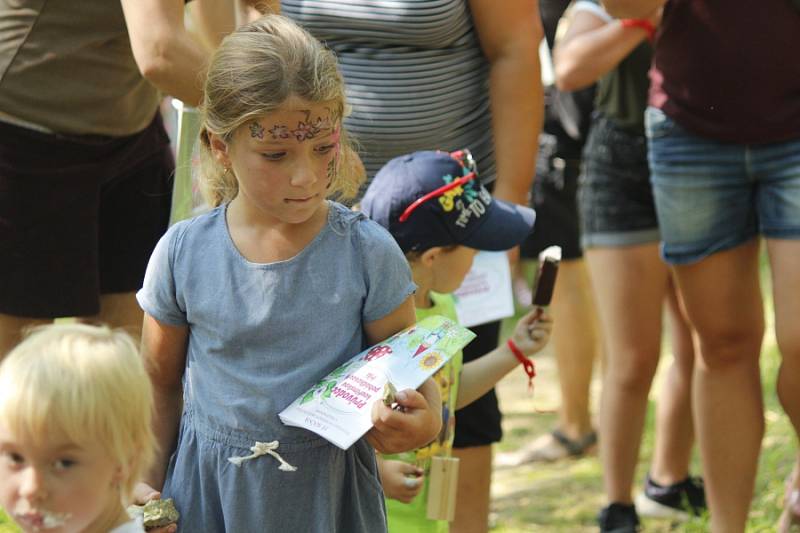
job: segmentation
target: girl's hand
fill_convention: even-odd
[[[398,453],[419,448],[433,440],[441,429],[441,401],[436,384],[429,378],[420,388],[419,392],[412,389],[408,389],[398,392],[395,398],[398,408],[392,409],[379,400],[373,403],[372,418],[374,426],[366,435],[368,441],[377,451],[385,454]]]
[[[395,460],[387,460],[378,458],[378,466],[385,497],[397,500],[404,503],[410,503],[414,498],[422,489],[424,482],[424,471],[415,465]]]
[[[527,356],[531,356],[544,348],[549,340],[552,328],[552,318],[541,308],[538,307],[533,309],[519,320],[512,335],[512,339],[515,345]]]
[[[146,483],[140,481],[134,488],[133,495],[134,504],[139,505],[143,505],[152,500],[156,500],[161,498],[161,493]],[[149,529],[146,531],[149,533],[175,533],[177,530],[177,523],[172,523],[165,526]]]

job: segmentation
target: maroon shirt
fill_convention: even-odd
[[[650,104],[661,109],[681,126],[696,134],[721,141],[745,144],[766,143],[800,138],[800,11],[788,0],[668,0],[665,7],[651,71]]]

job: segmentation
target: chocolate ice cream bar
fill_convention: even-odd
[[[551,246],[542,251],[539,256],[539,265],[537,275],[534,284],[532,304],[538,307],[548,306],[551,300],[557,275],[558,267],[561,257],[561,248],[557,246]]]

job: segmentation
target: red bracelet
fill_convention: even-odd
[[[533,386],[533,379],[536,375],[535,366],[533,362],[525,356],[522,352],[516,345],[510,337],[507,341],[507,345],[514,355],[523,366],[526,373],[529,379],[529,390],[531,390]]]
[[[642,29],[646,31],[650,42],[654,41],[656,32],[656,28],[652,22],[646,19],[620,19],[623,28],[638,28]]]

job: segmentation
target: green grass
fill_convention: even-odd
[[[492,508],[494,526],[493,531],[505,533],[539,531],[596,531],[595,516],[603,502],[601,465],[596,457],[587,457],[576,460],[550,464],[528,465],[495,471]],[[779,361],[778,353],[774,345],[767,348],[762,357],[762,373],[764,384],[766,430],[760,460],[755,492],[747,528],[747,532],[763,532],[774,531],[781,509],[784,479],[792,467],[795,445],[792,429],[775,396],[775,378]],[[513,412],[505,414],[505,438],[498,446],[498,451],[510,451],[553,427],[556,417],[552,414],[537,415],[528,413]],[[640,485],[648,468],[653,449],[654,401],[649,401],[648,417],[637,474]],[[645,520],[643,525],[648,532],[676,531],[676,525],[668,521]],[[682,525],[678,530],[693,533],[708,532],[707,518],[699,518]],[[693,471],[699,473],[699,465],[695,457]]]
[[[524,465],[508,469],[496,468],[493,480],[492,531],[500,533],[535,532],[596,532],[595,516],[603,504],[602,469],[597,457],[586,457],[581,459],[551,464]],[[792,467],[797,447],[793,430],[777,399],[775,384],[780,359],[770,324],[761,358],[761,367],[764,395],[766,429],[759,461],[758,475],[747,527],[748,533],[774,531],[781,511],[785,479]],[[554,412],[534,413],[530,406],[544,403],[541,399],[526,403],[516,398],[526,383],[520,372],[501,382],[498,390],[504,414],[504,440],[496,446],[496,453],[512,451],[554,427],[556,418]],[[649,466],[653,450],[654,398],[652,393],[638,467],[636,488],[640,487]],[[661,520],[645,519],[643,525],[646,532],[683,531],[693,533],[709,531],[707,516],[680,525]],[[772,305],[766,267],[761,270],[768,324],[772,319]],[[555,386],[554,367],[548,375],[547,365],[538,377],[554,382],[537,385],[542,389]],[[700,474],[700,465],[695,453],[692,472]],[[557,406],[557,391],[555,399],[544,402],[549,410]],[[663,360],[670,357],[669,346],[665,344]],[[510,318],[503,327],[508,333],[513,322]]]

